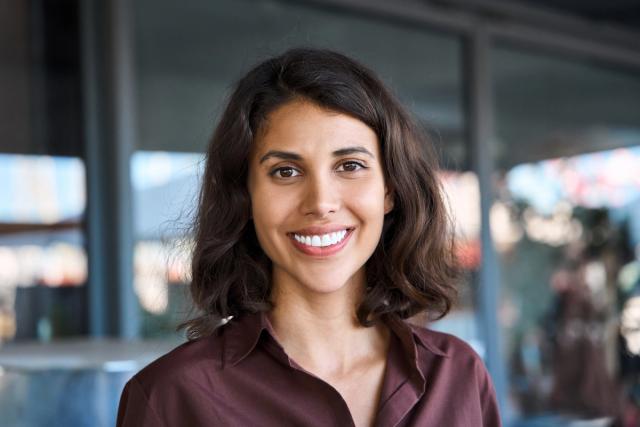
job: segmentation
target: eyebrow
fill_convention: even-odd
[[[296,153],[292,152],[274,150],[270,150],[263,156],[261,158],[259,162],[261,164],[268,159],[273,157],[282,159],[287,160],[302,160],[302,156]],[[355,153],[362,153],[367,155],[375,159],[375,157],[370,151],[365,148],[361,146],[352,146],[333,151],[332,154],[334,157],[338,157]]]

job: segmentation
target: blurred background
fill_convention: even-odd
[[[444,166],[442,175],[460,238],[459,256],[467,271],[458,306],[444,319],[428,326],[462,337],[483,357],[495,384],[505,426],[640,426],[640,4],[634,0],[540,0],[534,1],[464,0],[193,0],[186,2],[166,0],[0,0],[0,426],[113,426],[123,384],[142,366],[185,340],[174,327],[188,316],[189,225],[202,172],[204,150],[232,84],[254,63],[296,45],[327,47],[349,54],[374,69],[431,132]]]

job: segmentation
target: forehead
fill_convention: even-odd
[[[331,153],[336,150],[348,146],[362,146],[378,157],[378,138],[374,131],[362,121],[346,114],[322,108],[311,102],[302,100],[294,100],[278,108],[269,114],[254,142],[253,152],[254,157],[259,156],[269,150],[294,150],[302,155],[316,155],[324,153]]]

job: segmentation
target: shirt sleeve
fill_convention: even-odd
[[[157,427],[164,426],[164,424],[151,406],[149,400],[137,379],[134,376],[125,386],[120,399],[118,410],[116,427]]]
[[[481,407],[482,425],[484,427],[501,427],[502,425],[495,391],[492,380],[482,361],[480,359],[480,364],[477,371],[480,402]]]

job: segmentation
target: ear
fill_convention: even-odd
[[[385,192],[384,209],[384,213],[385,215],[392,211],[394,206],[394,195],[392,191],[390,190],[385,186]]]
[[[248,219],[251,220],[253,219],[253,212],[251,200],[249,197],[248,208]]]

